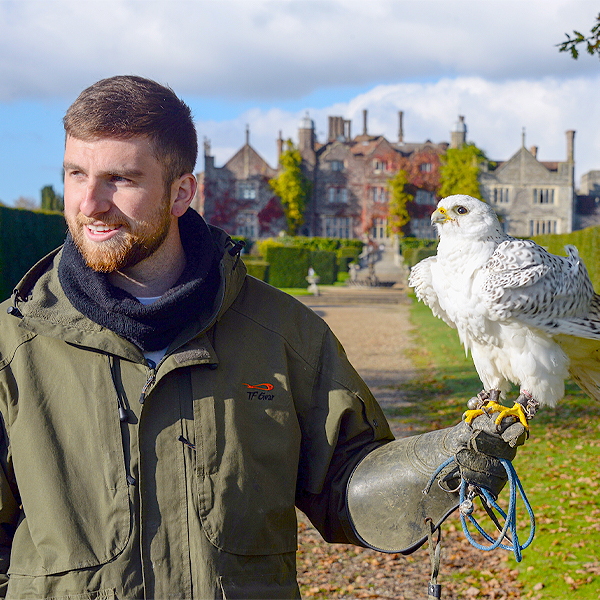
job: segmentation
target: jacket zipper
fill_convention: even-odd
[[[149,374],[145,384],[144,385],[139,400],[140,404],[143,404],[145,400],[147,392],[151,385],[155,382],[156,376],[156,365],[153,361],[148,359],[147,361],[149,369]]]

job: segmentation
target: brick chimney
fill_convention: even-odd
[[[575,130],[569,130],[566,132],[567,140],[567,161],[571,163],[575,162],[574,161],[574,144]]]
[[[530,148],[530,152],[533,156],[533,157],[537,159],[538,146],[533,146]]]
[[[399,111],[398,113],[399,123],[398,136],[398,140],[399,144],[404,142],[403,137],[403,111]]]

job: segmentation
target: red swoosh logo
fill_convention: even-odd
[[[272,390],[275,387],[271,384],[267,383],[263,383],[255,385],[251,385],[246,383],[242,383],[249,389],[257,389],[261,390],[268,391]]]

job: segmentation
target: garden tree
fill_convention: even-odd
[[[482,199],[479,185],[478,176],[482,163],[489,161],[483,152],[472,143],[468,143],[459,148],[450,148],[441,156],[440,179],[439,196],[444,197],[455,194],[463,194]]]
[[[406,173],[402,168],[388,181],[388,185],[390,192],[390,196],[388,214],[388,225],[392,233],[402,236],[402,229],[410,220],[407,204],[412,201],[414,197],[407,190],[408,178]]]
[[[565,33],[567,40],[557,45],[559,48],[559,52],[570,52],[573,59],[577,59],[579,55],[579,51],[577,47],[580,44],[584,44],[587,53],[593,56],[596,53],[600,59],[600,12],[597,16],[595,25],[591,28],[590,33],[587,37],[579,31],[573,30],[573,38],[567,33]]]
[[[310,191],[310,183],[301,169],[302,156],[289,138],[286,142],[286,150],[282,152],[279,161],[281,169],[279,175],[269,181],[270,186],[281,201],[288,225],[288,231],[289,235],[295,235],[304,221],[304,210]]]
[[[41,193],[41,206],[42,210],[62,211],[64,208],[64,202],[62,196],[58,195],[54,192],[53,186],[47,185],[42,188]]]

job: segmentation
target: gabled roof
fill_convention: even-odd
[[[539,162],[523,145],[511,158],[506,161],[497,163],[497,167],[493,172],[496,177],[501,178],[504,176],[511,177],[515,177],[521,170],[523,162],[528,171],[528,179],[533,175],[541,177],[547,176],[549,174],[558,170],[558,162]]]
[[[265,174],[273,177],[276,172],[249,144],[245,144],[235,155],[224,164],[222,168],[232,172],[239,178],[245,177],[258,174]],[[248,173],[243,173],[248,167]]]

